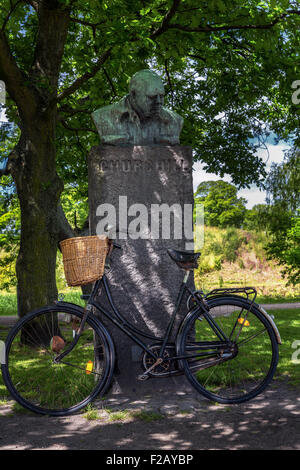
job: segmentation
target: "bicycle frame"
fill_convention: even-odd
[[[174,327],[175,320],[181,305],[184,294],[187,291],[190,296],[193,296],[196,306],[191,310],[194,314],[198,309],[207,321],[220,340],[220,342],[212,343],[208,346],[216,352],[203,354],[206,355],[215,355],[218,350],[225,345],[229,340],[224,333],[216,323],[209,313],[209,309],[204,299],[196,292],[192,292],[187,285],[190,272],[187,269],[179,290],[176,301],[174,310],[167,326],[165,334],[163,338],[155,337],[140,330],[125,319],[115,305],[113,299],[110,289],[108,280],[105,274],[100,280],[96,281],[86,307],[85,313],[78,332],[73,341],[65,351],[56,357],[55,362],[59,362],[64,357],[74,348],[77,343],[84,326],[87,317],[91,312],[93,307],[100,312],[129,337],[141,348],[155,360],[162,362],[164,353]],[[95,300],[96,295],[102,286],[105,294],[112,309],[114,316]],[[174,361],[182,359],[192,359],[200,356],[199,349],[207,349],[207,344],[200,345],[198,344],[196,348],[198,353],[181,356],[168,357],[168,361]],[[161,344],[160,351],[158,357],[151,350],[138,336],[144,337]],[[181,326],[180,324],[178,331],[180,331]]]
[[[157,358],[144,342],[137,337],[140,336],[147,338],[157,343],[161,343],[161,349],[158,357],[162,357],[168,343],[171,333],[173,329],[175,320],[181,305],[183,296],[186,290],[191,294],[190,289],[186,286],[189,272],[185,276],[181,284],[176,301],[175,307],[166,330],[164,337],[162,338],[151,335],[138,329],[124,318],[114,303],[106,275],[103,276],[101,280],[97,281],[89,299],[88,304],[95,308],[119,328],[139,346],[150,355],[154,358],[157,359]],[[96,295],[100,288],[102,287],[115,316],[114,316],[95,300]]]

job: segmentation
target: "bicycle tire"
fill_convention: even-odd
[[[20,405],[36,413],[53,416],[66,416],[77,412],[86,406],[99,395],[103,396],[110,385],[114,369],[115,353],[113,342],[106,328],[94,317],[90,315],[87,319],[85,327],[77,345],[60,363],[56,364],[52,361],[59,351],[53,352],[53,340],[64,342],[65,347],[72,341],[74,328],[78,326],[83,316],[83,308],[72,304],[57,305],[53,306],[47,306],[28,314],[17,322],[8,335],[5,345],[5,361],[1,366],[4,383],[12,396]]]
[[[254,303],[249,311],[250,303],[246,299],[236,296],[212,298],[207,300],[211,314],[217,323],[228,336],[232,332],[231,341],[241,328],[241,332],[235,342],[231,346],[229,355],[229,348],[221,348],[221,343],[216,333],[212,330],[200,309],[188,314],[179,332],[177,342],[177,354],[181,356],[199,354],[199,356],[193,358],[180,360],[180,366],[183,370],[187,379],[196,390],[210,400],[225,404],[236,404],[248,401],[264,391],[271,381],[275,373],[278,361],[278,343],[272,325]],[[209,361],[222,360],[217,364],[209,366]],[[219,351],[217,352],[215,346],[219,341]],[[204,349],[200,350],[201,342]],[[225,360],[225,353],[229,359]]]

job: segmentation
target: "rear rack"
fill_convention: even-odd
[[[200,298],[204,301],[213,297],[236,294],[239,295],[243,294],[251,303],[251,307],[255,300],[257,295],[256,289],[252,287],[240,287],[236,288],[220,288],[214,289],[206,294],[200,290],[195,291],[189,295],[187,302],[187,306],[189,311],[195,304],[196,298]],[[253,299],[249,297],[253,295]]]
[[[255,301],[257,294],[257,292],[255,288],[251,287],[241,287],[239,288],[220,288],[214,289],[208,293],[203,297],[206,299],[215,296],[224,295],[237,294],[241,295],[242,294],[246,295],[248,301],[251,294],[255,296],[251,299],[249,299],[253,302]]]

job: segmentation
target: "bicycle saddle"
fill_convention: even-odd
[[[181,268],[186,270],[190,270],[194,269],[198,267],[198,263],[197,261],[201,254],[200,252],[197,253],[184,251],[180,251],[172,249],[168,249],[167,251],[172,260]]]

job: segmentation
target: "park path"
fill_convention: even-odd
[[[1,427],[0,438],[0,450],[113,450],[117,455],[120,450],[152,450],[155,455],[161,450],[187,451],[192,450],[300,450],[300,386],[290,387],[280,381],[274,380],[263,394],[244,404],[230,406],[214,404],[199,395],[196,397],[190,393],[182,394],[174,392],[166,395],[159,393],[133,400],[128,397],[113,398],[95,404],[98,409],[98,419],[89,420],[82,414],[58,418],[40,416],[30,413],[13,411],[10,405],[0,406]],[[123,415],[116,419],[116,410],[123,410]]]
[[[293,303],[288,303],[270,304],[260,304],[264,309],[268,311],[268,310],[287,309],[295,309],[300,308],[300,302],[295,302]]]

